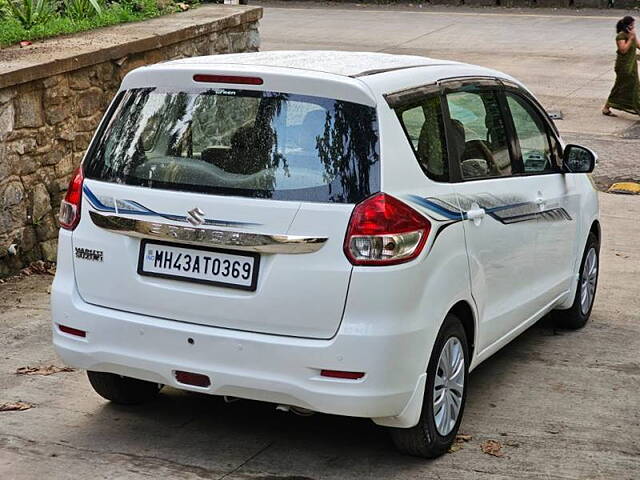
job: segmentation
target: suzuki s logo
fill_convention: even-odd
[[[200,208],[196,207],[187,212],[187,220],[194,226],[199,226],[205,223],[205,214]]]

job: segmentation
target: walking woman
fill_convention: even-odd
[[[612,116],[616,116],[611,112],[611,108],[634,114],[640,115],[640,82],[638,74],[638,66],[636,58],[636,51],[639,47],[636,35],[634,18],[630,16],[625,16],[616,25],[617,34],[616,39],[617,47],[617,55],[615,67],[616,76],[616,80],[609,97],[602,111],[603,115]]]

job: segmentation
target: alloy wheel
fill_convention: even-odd
[[[433,393],[433,412],[436,429],[440,435],[446,436],[454,429],[460,413],[465,385],[465,361],[463,347],[459,339],[455,337],[450,337],[445,344],[440,354],[436,372]]]
[[[592,247],[588,252],[585,260],[581,277],[581,311],[583,315],[587,315],[592,305],[595,295],[598,272],[598,259],[596,250]]]

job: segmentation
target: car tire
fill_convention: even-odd
[[[162,385],[155,383],[123,376],[111,373],[87,371],[88,378],[94,390],[102,397],[116,404],[129,405],[135,405],[144,403],[154,399],[161,390]]]
[[[465,331],[461,322],[456,315],[449,313],[444,321],[434,345],[427,371],[427,378],[421,414],[418,424],[410,428],[389,428],[391,437],[397,449],[401,452],[409,455],[427,458],[435,458],[447,452],[454,440],[458,431],[464,411],[468,381],[469,351]],[[437,426],[434,410],[441,412],[450,405],[444,397],[450,395],[446,388],[444,392],[440,386],[437,394],[434,387],[438,378],[439,385],[444,373],[441,368],[441,358],[445,347],[450,349],[451,345],[460,348],[455,351],[460,352],[463,357],[462,371],[458,371],[457,381],[462,377],[462,394],[456,397],[459,402],[459,408],[455,421],[449,420],[447,428],[441,433],[442,425]],[[434,405],[434,397],[445,401],[439,411]]]
[[[599,243],[598,239],[594,233],[590,233],[587,240],[580,265],[578,283],[576,291],[576,295],[572,306],[568,309],[564,310],[554,310],[553,315],[554,321],[558,327],[568,329],[579,329],[585,326],[590,316],[593,306],[597,289],[598,276],[599,270]],[[585,297],[588,303],[585,305]]]

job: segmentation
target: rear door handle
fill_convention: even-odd
[[[539,193],[535,200],[536,205],[538,206],[539,210],[544,210],[545,206],[545,201],[541,194]]]
[[[473,221],[474,225],[479,225],[484,217],[485,217],[486,213],[485,209],[481,208],[478,204],[474,203],[471,207],[471,209],[466,212],[466,218]]]

